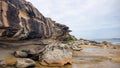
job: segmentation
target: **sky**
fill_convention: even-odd
[[[26,0],[29,1],[46,17],[49,17],[56,21],[58,23],[64,24],[70,27],[70,30],[72,30],[71,34],[78,38],[93,39],[111,38],[120,38],[120,0]]]

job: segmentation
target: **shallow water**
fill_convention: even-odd
[[[108,49],[94,48],[86,48],[82,50],[82,51],[78,53],[78,57],[73,57],[73,62],[72,67],[75,68],[120,68],[120,62],[117,62],[110,60],[111,57],[116,58],[120,58],[120,50],[114,49]]]
[[[72,65],[68,64],[64,66],[58,67],[51,67],[40,65],[39,63],[35,65],[37,66],[34,68],[72,68]]]
[[[12,57],[11,53],[14,52],[10,50],[6,50],[0,49],[0,60],[5,58],[8,57]]]

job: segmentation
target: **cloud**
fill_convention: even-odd
[[[119,6],[120,0],[27,0],[33,3],[39,10],[44,16],[50,17],[54,20],[60,23],[68,25],[73,32],[71,33],[77,36],[80,33],[84,31],[90,31],[92,31],[90,32],[100,29],[98,30],[102,29],[106,29],[120,27],[120,8]],[[117,32],[115,33],[120,34],[120,32]],[[87,33],[89,34],[91,32]]]

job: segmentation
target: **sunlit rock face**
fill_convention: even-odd
[[[53,44],[49,44],[49,45],[45,47],[45,49],[42,54],[42,55],[43,56],[39,55],[39,60],[40,64],[47,66],[64,66],[66,64],[72,64],[72,52],[70,46],[66,44],[58,43],[51,43]]]
[[[64,36],[69,35],[70,30],[68,29],[70,28],[65,25],[64,25],[57,23],[50,18],[47,18],[42,15],[31,3],[24,0],[0,0],[0,40],[15,40],[26,39],[41,38],[41,39],[50,38],[56,39],[56,38]]]

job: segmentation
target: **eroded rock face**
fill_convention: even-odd
[[[57,44],[52,45],[54,44],[47,46],[46,47],[45,51],[43,51],[43,55],[38,57],[41,57],[39,58],[40,60],[40,64],[48,66],[62,66],[68,63],[71,64],[72,64],[72,52],[69,46],[65,44],[61,44],[55,43]]]
[[[0,0],[0,39],[3,40],[13,40],[26,39],[41,38],[45,39],[43,38],[53,38],[55,39],[59,37],[64,36],[67,34],[69,35],[69,27],[68,27],[65,25],[64,25],[57,23],[49,18],[44,17],[30,2],[26,2],[25,0]]]

